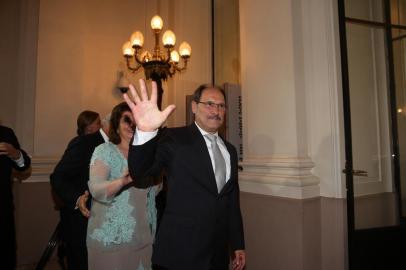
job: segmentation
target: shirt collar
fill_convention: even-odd
[[[196,121],[194,122],[197,127],[202,135],[205,136],[207,134],[212,134],[216,136],[217,138],[218,136],[218,132],[212,133],[210,133],[204,130],[198,125]]]
[[[108,142],[109,140],[109,138],[102,128],[100,128],[99,131],[103,138],[105,142]]]

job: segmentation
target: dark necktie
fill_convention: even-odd
[[[213,157],[215,166],[215,175],[218,192],[220,193],[220,192],[226,183],[226,163],[217,143],[217,136],[216,136],[212,134],[206,134],[205,136],[210,140]]]

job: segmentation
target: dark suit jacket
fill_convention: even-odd
[[[152,184],[153,178],[158,176],[164,169],[166,174],[168,187],[166,206],[155,240],[152,259],[153,263],[170,269],[183,270],[208,270],[213,262],[222,269],[226,269],[229,261],[229,251],[244,249],[244,240],[242,219],[240,210],[237,159],[237,152],[231,144],[225,141],[231,160],[231,175],[220,194],[218,194],[215,178],[208,150],[203,137],[196,125],[192,125],[187,127],[168,129],[161,135],[140,146],[131,146],[129,153],[129,170],[136,187],[144,188]]]
[[[14,269],[15,263],[15,251],[16,253],[15,238],[14,209],[11,177],[13,168],[18,171],[22,171],[30,167],[31,160],[27,154],[21,149],[17,139],[12,129],[0,125],[0,142],[5,142],[13,145],[15,148],[20,150],[24,159],[24,166],[20,167],[11,159],[4,155],[0,155],[0,226],[2,230],[0,234],[0,242],[3,243],[6,248],[4,255],[3,267],[7,269]]]
[[[68,268],[78,270],[87,270],[88,268],[86,240],[88,219],[82,215],[78,209],[75,210],[77,199],[88,189],[89,171],[90,162],[94,149],[104,141],[100,131],[92,134],[82,136],[78,136],[72,139],[59,162],[50,177],[52,189],[64,204],[61,209],[61,221],[63,237],[67,244],[67,254]],[[87,200],[90,204],[91,199]]]
[[[11,179],[12,169],[14,168],[15,170],[22,171],[26,170],[31,165],[31,160],[28,156],[25,151],[21,149],[18,141],[12,129],[8,128],[4,126],[0,126],[0,142],[5,142],[13,145],[16,149],[20,150],[23,156],[24,160],[24,166],[20,167],[11,159],[4,155],[0,155],[0,188],[1,196],[0,194],[1,207],[5,206],[11,210],[13,206],[13,199],[11,185]]]
[[[70,141],[60,161],[59,161],[50,177],[52,187],[57,195],[64,203],[66,207],[73,210],[75,208],[77,199],[88,189],[87,183],[89,179],[89,166],[92,154],[95,148],[102,143],[105,143],[100,131],[92,134],[76,137]]]

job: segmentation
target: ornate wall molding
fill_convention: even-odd
[[[49,182],[49,175],[53,172],[54,168],[59,161],[60,157],[32,157],[31,162],[31,176],[27,179],[22,182],[23,183],[30,183]]]
[[[256,158],[254,159],[247,159],[239,165],[243,166],[243,171],[239,175],[239,182],[241,191],[258,194],[299,199],[311,198],[320,196],[319,179],[311,173],[315,165],[310,158]]]

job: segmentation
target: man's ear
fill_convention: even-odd
[[[192,112],[195,114],[197,110],[197,105],[198,105],[196,101],[192,101],[191,104],[192,108]]]

